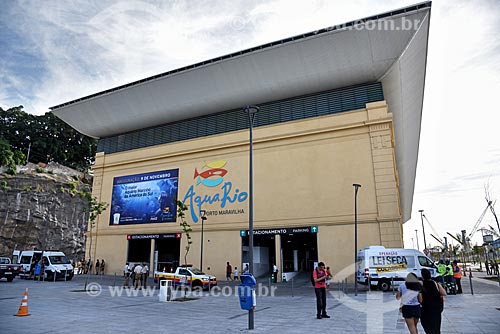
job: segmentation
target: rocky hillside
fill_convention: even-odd
[[[63,251],[71,259],[84,258],[85,242],[85,231],[87,226],[88,216],[87,212],[88,202],[82,195],[91,191],[90,181],[83,174],[71,169],[55,164],[37,166],[29,163],[29,165],[18,168],[18,174],[13,176],[0,173],[0,256],[11,256],[13,250],[49,249]]]

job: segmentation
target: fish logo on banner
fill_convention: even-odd
[[[219,185],[223,182],[224,178],[228,171],[224,168],[228,161],[222,160],[207,163],[205,162],[202,168],[203,171],[199,172],[197,168],[195,168],[194,177],[196,180],[196,185],[202,184],[207,187],[215,187]]]

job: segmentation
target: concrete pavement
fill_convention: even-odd
[[[4,333],[93,333],[132,332],[178,333],[181,328],[183,332],[196,333],[231,333],[248,331],[248,313],[240,309],[235,290],[237,283],[223,283],[210,294],[206,292],[188,301],[158,302],[158,289],[140,290],[120,289],[121,278],[91,276],[88,286],[92,292],[83,291],[84,278],[80,276],[70,282],[35,282],[16,279],[11,283],[0,281],[0,331]],[[273,294],[266,283],[258,288],[263,296],[258,296],[253,333],[279,332],[286,333],[301,333],[312,331],[321,331],[351,333],[409,333],[397,314],[399,305],[392,292],[384,293],[380,291],[343,294],[337,289],[331,289],[328,298],[328,311],[332,318],[315,320],[315,301],[313,288],[304,283],[294,287],[293,296],[290,284],[272,285]],[[443,316],[442,333],[500,333],[500,287],[485,283],[479,278],[474,278],[474,295],[469,295],[464,279],[464,294],[447,297]],[[25,288],[29,288],[28,306],[31,317],[13,317],[18,310]],[[425,332],[419,325],[419,333]]]

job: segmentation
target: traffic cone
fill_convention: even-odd
[[[28,316],[32,315],[28,313],[28,289],[27,287],[24,293],[22,301],[18,311],[14,316]]]

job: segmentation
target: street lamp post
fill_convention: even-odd
[[[353,186],[355,190],[354,198],[355,202],[355,218],[354,222],[355,224],[354,249],[354,266],[355,264],[354,273],[355,273],[354,278],[355,292],[355,296],[357,296],[357,261],[358,263],[357,254],[357,247],[358,249],[357,242],[357,197],[358,191],[361,186],[360,184],[353,184]]]
[[[253,226],[253,160],[253,128],[255,117],[257,113],[260,109],[258,106],[248,105],[243,108],[248,115],[249,119],[249,270],[252,274],[254,270],[254,249]],[[252,307],[249,311],[248,324],[248,330],[254,329],[254,311]]]
[[[201,245],[200,264],[200,270],[203,271],[203,254],[204,236],[204,221],[207,220],[206,214],[206,210],[200,210],[200,216],[202,224],[201,233]]]
[[[425,233],[425,231],[423,219],[423,211],[425,211],[421,209],[420,211],[419,209],[419,211],[421,215],[421,219],[423,232],[424,248],[424,252],[427,249]]]
[[[416,240],[417,244],[417,248],[419,251],[419,244],[418,235],[418,231],[419,230],[415,229]]]

